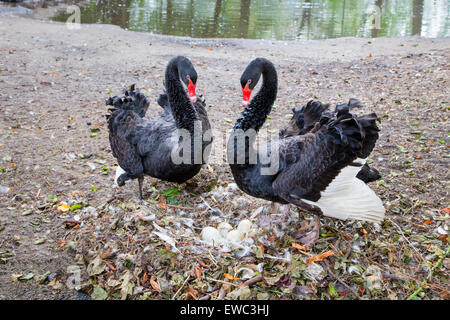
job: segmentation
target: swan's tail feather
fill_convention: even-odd
[[[128,90],[126,89],[123,97],[114,96],[107,99],[106,104],[114,107],[108,110],[112,113],[106,115],[107,119],[108,119],[114,111],[119,109],[124,110],[131,110],[135,112],[141,117],[144,117],[147,110],[149,106],[149,101],[144,94],[139,91],[133,83]]]

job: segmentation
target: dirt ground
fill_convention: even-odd
[[[319,41],[285,42],[250,40],[193,39],[168,37],[126,31],[111,25],[82,25],[81,30],[69,30],[65,25],[22,18],[0,17],[0,299],[239,299],[449,299],[448,219],[449,215],[449,77],[450,39],[398,38],[361,39],[347,38]],[[175,54],[190,57],[199,75],[197,90],[205,95],[212,126],[221,133],[230,130],[241,109],[240,75],[249,61],[258,56],[269,58],[276,66],[280,78],[276,105],[265,125],[269,130],[278,130],[284,126],[293,107],[299,107],[310,99],[337,104],[353,97],[361,100],[365,106],[360,112],[376,112],[381,118],[381,136],[371,157],[372,163],[382,174],[382,180],[370,185],[382,199],[388,212],[383,225],[322,219],[321,237],[312,248],[296,249],[292,234],[306,220],[294,217],[284,229],[268,228],[255,241],[249,252],[221,252],[198,242],[202,227],[222,221],[233,223],[258,214],[266,217],[271,203],[249,197],[233,187],[233,179],[226,164],[213,163],[190,182],[179,186],[146,177],[147,200],[138,202],[136,182],[117,190],[112,186],[116,164],[110,150],[105,115],[107,109],[104,102],[110,95],[119,95],[124,86],[136,83],[151,100],[148,117],[161,112],[155,98],[161,93],[164,67]],[[74,276],[70,269],[79,267],[81,283],[78,291],[67,285]],[[175,241],[176,250],[155,233],[161,228]],[[312,264],[305,260],[331,250],[332,255]],[[178,189],[168,206],[164,205],[174,187]],[[265,219],[254,218],[252,222],[261,227]],[[298,209],[291,207],[292,216],[299,215]]]

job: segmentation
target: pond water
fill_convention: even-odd
[[[449,20],[450,0],[444,0],[175,0],[99,0],[80,3],[82,23],[99,23],[114,24],[130,30],[166,35],[186,36],[200,38],[240,38],[286,40],[335,38],[342,37],[387,37],[417,35],[428,37],[442,37],[449,36],[450,24]],[[62,11],[49,19],[66,22],[70,14]]]

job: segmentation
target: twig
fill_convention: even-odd
[[[247,280],[239,286],[242,286],[240,287],[246,286],[250,286],[254,284],[263,280],[263,276],[261,275],[257,275],[259,276],[256,276],[252,278]]]
[[[238,287],[242,286],[241,285],[235,284],[231,282],[227,282],[222,280],[215,279],[210,277],[207,277],[208,280],[218,282],[223,284],[232,285]]]
[[[207,294],[206,295],[199,298],[198,300],[209,300],[211,296],[218,292],[220,290],[216,290],[212,292]]]
[[[225,284],[220,288],[219,293],[217,299],[218,300],[222,300],[226,295],[226,294],[230,287],[229,280],[227,279],[225,280],[226,284]]]
[[[190,275],[188,275],[188,276],[181,286],[177,291],[172,298],[173,301],[175,298],[187,282],[190,278]]]
[[[398,229],[400,233],[406,241],[407,241],[411,248],[413,248],[419,258],[422,262],[424,261],[422,257],[418,251],[412,244],[405,235],[401,229],[393,220],[389,219],[387,220],[390,221],[398,228]]]
[[[213,262],[216,267],[218,267],[218,265],[216,261],[212,255],[210,250],[208,250],[208,258]]]

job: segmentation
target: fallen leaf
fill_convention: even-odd
[[[94,300],[106,300],[107,296],[108,298],[108,293],[102,288],[100,286],[96,286],[93,291],[91,295],[91,298]]]
[[[161,293],[160,287],[158,283],[154,280],[156,279],[155,276],[152,275],[150,279],[150,284],[154,290],[158,291],[158,293]]]
[[[144,286],[144,285],[148,280],[148,274],[145,272],[141,279],[141,285]]]
[[[315,262],[324,260],[326,257],[333,256],[334,254],[333,250],[330,250],[320,254],[306,259],[306,264],[309,264]]]
[[[263,245],[261,244],[259,244],[260,249],[261,247],[261,253],[260,251],[262,258],[264,258],[264,256],[265,250]]]
[[[161,203],[158,204],[158,206],[166,210],[167,208],[166,202],[167,204],[167,202],[165,197],[161,196],[160,199],[161,197]]]
[[[32,273],[30,273],[25,276],[23,276],[18,278],[19,281],[26,281],[30,280],[34,278],[34,274]]]
[[[66,242],[66,240],[62,240],[57,242],[58,246],[63,247],[65,246]]]
[[[208,265],[203,261],[201,260],[197,260],[198,263],[203,267],[209,269]]]
[[[294,242],[290,245],[293,247],[299,250],[306,251],[307,251],[307,248],[301,245]]]
[[[199,281],[201,280],[202,270],[200,267],[196,266],[194,267],[196,276]]]
[[[66,204],[61,204],[61,205],[57,207],[57,212],[60,213],[68,212],[70,210],[70,206],[69,206]]]
[[[117,270],[115,269],[117,268],[113,267],[115,266],[110,263],[106,262],[106,265],[113,271]]]
[[[225,278],[229,279],[230,280],[238,280],[239,278],[234,277],[227,273],[224,273]]]
[[[186,296],[185,295],[185,300],[188,300],[189,298],[190,297],[195,298],[193,299],[198,300],[198,291],[193,288],[192,285],[189,285],[189,287],[187,291],[185,292]]]

